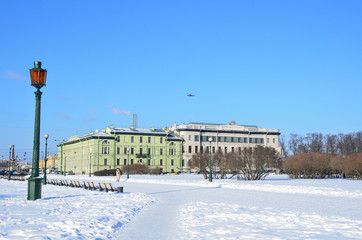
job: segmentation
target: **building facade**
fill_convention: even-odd
[[[159,168],[164,172],[177,172],[182,166],[182,139],[173,135],[167,131],[152,128],[148,129],[124,128],[115,128],[113,125],[104,129],[100,132],[92,132],[81,137],[76,136],[58,144],[58,151],[59,163],[58,170],[63,171],[72,171],[76,174],[87,174],[106,169],[111,169],[120,168],[128,164],[145,164],[155,168]]]
[[[47,169],[52,169],[57,168],[58,164],[59,166],[58,160],[58,156],[56,155],[48,155],[47,158],[47,165],[46,163]],[[44,168],[45,164],[44,163],[44,159],[40,159],[42,160],[39,160],[39,168]]]
[[[179,125],[175,125],[169,128],[171,132],[179,136],[183,139],[183,159],[186,167],[188,166],[193,154],[201,152],[205,150],[208,151],[211,144],[211,153],[216,153],[218,150],[224,153],[233,152],[240,152],[245,148],[252,148],[258,145],[274,148],[281,153],[281,148],[279,145],[279,137],[280,133],[278,129],[273,129],[259,128],[256,126],[236,125],[234,121],[226,125],[220,124],[198,123],[192,123]]]

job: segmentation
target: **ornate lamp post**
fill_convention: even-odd
[[[32,171],[28,181],[28,194],[27,199],[32,200],[41,199],[41,179],[39,176],[39,156],[40,134],[40,116],[41,98],[42,92],[39,90],[46,85],[47,70],[41,68],[41,62],[35,60],[34,64],[34,68],[30,69],[31,83],[37,90],[35,93],[36,99],[35,115],[34,134],[33,150],[32,167]]]
[[[127,150],[127,156],[128,154],[127,161],[127,179],[129,179],[129,147]]]
[[[210,157],[209,166],[210,164],[209,169],[210,167],[209,172],[209,182],[212,182],[212,167],[211,152],[211,147],[212,137],[208,137],[210,138],[208,139],[210,143],[210,150],[209,148],[210,153]]]
[[[92,156],[92,152],[90,152],[89,161],[89,177],[91,177],[91,168]]]
[[[49,138],[49,134],[45,134],[44,137],[46,141],[45,146],[45,150],[44,165],[44,173],[43,184],[46,185],[47,183],[46,178],[47,162],[47,139]]]
[[[10,176],[11,166],[11,152],[13,145],[9,145],[9,167],[8,176],[8,180],[11,180],[11,174]]]

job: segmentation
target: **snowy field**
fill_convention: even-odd
[[[115,186],[124,186],[124,193],[100,192],[61,186],[46,185],[42,187],[42,199],[27,202],[27,182],[9,181],[0,178],[0,239],[186,239],[340,239],[362,239],[362,181],[334,179],[330,180],[293,180],[285,176],[271,175],[264,181],[247,182],[232,180],[214,180],[211,184],[200,175],[146,176],[130,176],[129,180],[122,176],[121,182],[116,182],[114,177],[62,176],[49,174],[48,178],[56,178],[98,182],[110,182]]]

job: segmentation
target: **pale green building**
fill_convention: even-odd
[[[162,130],[152,128],[148,129],[122,128],[114,128],[113,125],[104,129],[100,132],[86,134],[82,137],[74,136],[65,141],[58,144],[58,148],[59,164],[58,169],[61,171],[72,171],[76,174],[89,174],[99,170],[120,168],[128,163],[131,164],[145,164],[155,168],[161,168],[163,172],[177,172],[181,170],[183,166],[182,153],[183,149],[182,144],[182,139],[173,135],[169,132]]]

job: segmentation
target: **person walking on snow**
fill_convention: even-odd
[[[117,168],[116,171],[116,181],[119,182],[120,181],[120,177],[122,174],[121,170],[119,169],[121,168]]]

